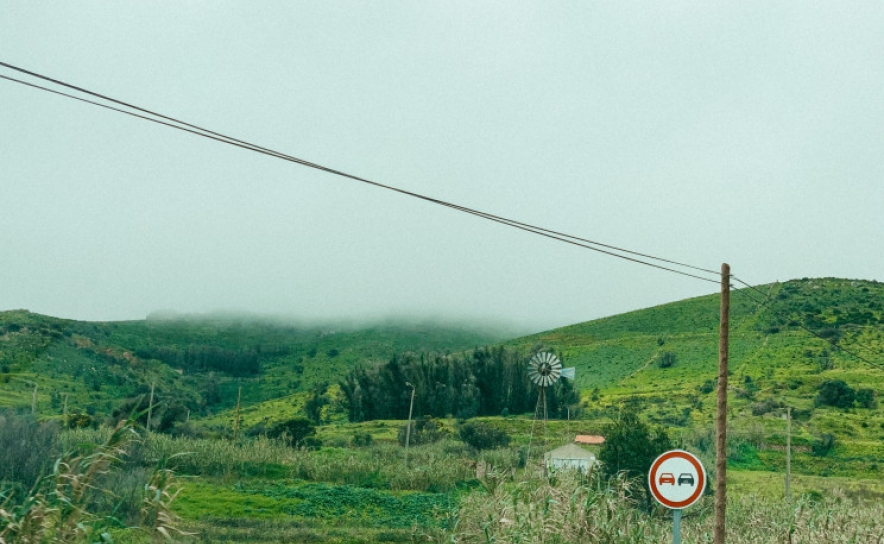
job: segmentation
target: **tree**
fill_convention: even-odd
[[[491,449],[509,446],[510,437],[506,432],[486,424],[479,422],[472,422],[467,422],[460,426],[459,435],[461,440],[468,445],[477,450]]]
[[[855,398],[857,403],[860,407],[872,409],[877,408],[876,392],[872,389],[868,388],[861,388],[856,391]]]
[[[322,408],[330,403],[330,399],[327,394],[328,384],[326,381],[315,386],[310,396],[305,404],[305,411],[308,419],[316,425],[322,424]]]
[[[674,366],[677,360],[677,357],[675,353],[668,351],[664,351],[660,356],[657,363],[659,367],[664,369]]]
[[[827,405],[842,408],[848,408],[852,407],[855,399],[856,392],[842,380],[828,380],[819,385],[819,392],[816,398],[817,405]]]
[[[630,478],[636,478],[642,482],[646,507],[650,510],[652,499],[647,482],[647,474],[654,459],[664,452],[672,448],[672,444],[665,430],[658,427],[652,432],[648,425],[640,420],[634,408],[626,408],[619,417],[603,428],[604,444],[599,453],[599,459],[606,476],[611,477],[623,472]]]
[[[301,417],[296,417],[288,420],[282,421],[276,424],[267,432],[267,436],[271,438],[281,438],[292,447],[299,447],[305,444],[306,439],[315,434],[315,428],[308,419]]]

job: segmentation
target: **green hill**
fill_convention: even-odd
[[[110,322],[85,322],[65,320],[19,310],[0,312],[0,407],[31,407],[35,384],[37,412],[42,415],[61,414],[66,399],[68,413],[83,412],[100,416],[111,413],[124,399],[149,393],[153,385],[158,401],[173,402],[190,411],[194,417],[210,415],[235,406],[238,388],[242,386],[242,404],[247,406],[303,392],[320,382],[335,382],[358,361],[381,361],[403,351],[435,351],[464,350],[500,340],[503,334],[487,329],[440,323],[381,323],[358,328],[297,326],[270,320],[232,318],[228,317]]]
[[[21,311],[0,312],[0,406],[30,408],[36,390],[36,408],[41,417],[58,417],[66,407],[68,413],[85,412],[100,418],[113,412],[127,398],[148,394],[154,385],[158,401],[193,419],[228,427],[241,386],[244,425],[299,414],[308,391],[317,383],[336,383],[357,363],[381,362],[401,352],[457,352],[500,342],[504,335],[467,326],[386,323],[358,328],[294,326],[270,320],[212,317],[99,323],[64,320]],[[785,423],[781,418],[786,406],[793,408],[799,465],[814,473],[863,474],[878,466],[884,451],[884,417],[876,397],[884,388],[884,283],[828,278],[795,280],[732,293],[730,357],[730,414],[736,466],[767,468],[782,465]],[[718,349],[719,296],[709,295],[591,321],[506,341],[506,345],[526,354],[533,349],[553,349],[578,370],[576,384],[582,395],[584,427],[594,430],[628,404],[639,407],[646,418],[700,444],[707,440],[714,412]],[[823,384],[843,382],[856,398],[840,407],[817,402]],[[840,462],[836,465],[812,451],[827,440],[833,436],[832,449]],[[346,412],[341,406],[331,406],[333,419],[340,422]]]
[[[829,278],[796,280],[732,292],[729,376],[729,419],[733,443],[731,460],[736,466],[781,470],[784,465],[785,407],[791,407],[795,418],[793,442],[799,451],[795,466],[809,473],[850,475],[875,472],[884,458],[884,416],[876,398],[884,387],[884,283]],[[577,385],[582,389],[587,419],[613,417],[626,404],[638,406],[646,418],[674,429],[694,441],[693,445],[711,452],[711,431],[714,414],[718,365],[719,295],[709,295],[553,330],[508,342],[522,350],[539,344],[563,353],[567,366],[577,367]],[[817,401],[823,383],[843,381],[858,397],[844,407],[828,406]],[[834,445],[828,456],[822,454],[825,443],[832,439]]]

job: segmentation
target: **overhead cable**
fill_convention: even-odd
[[[380,188],[423,200],[505,225],[639,264],[717,284],[718,280],[712,279],[643,260],[638,257],[709,274],[719,275],[718,271],[712,270],[603,243],[522,222],[370,180],[261,146],[189,123],[53,78],[0,61],[0,65],[7,68],[135,111],[131,111],[18,79],[0,75],[2,79],[90,104],[231,145],[288,161]]]

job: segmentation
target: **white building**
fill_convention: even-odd
[[[547,470],[576,469],[586,471],[597,462],[596,456],[591,452],[584,449],[574,444],[568,444],[544,454],[544,460]]]

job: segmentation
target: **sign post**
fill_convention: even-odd
[[[649,489],[656,500],[664,506],[673,510],[673,544],[680,544],[680,532],[681,510],[690,506],[698,501],[702,496],[706,486],[707,478],[705,470],[699,459],[691,453],[681,450],[672,450],[662,454],[652,463],[648,476]]]

